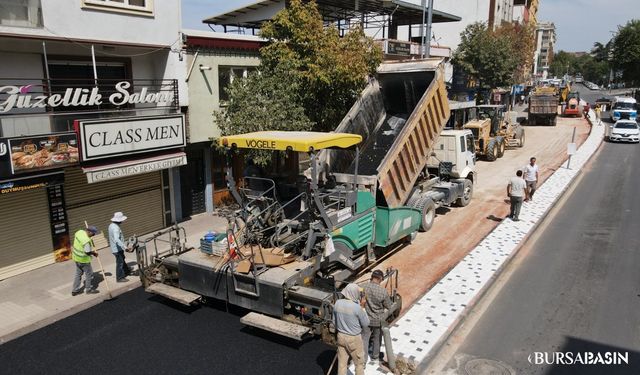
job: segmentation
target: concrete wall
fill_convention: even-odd
[[[259,65],[259,59],[256,53],[230,52],[200,51],[198,55],[188,81],[189,111],[189,142],[194,143],[207,141],[212,137],[220,136],[220,131],[214,122],[213,112],[220,109],[219,90],[219,83],[218,76],[220,67],[254,67]],[[193,61],[194,55],[190,54],[186,60],[189,67]],[[209,70],[200,70],[199,64],[212,68]]]
[[[115,8],[109,8],[105,7],[101,10],[90,8],[90,0],[42,0],[41,3],[44,26],[39,28],[16,27],[0,26],[0,33],[17,33],[25,35],[53,37],[65,37],[75,39],[86,39],[137,44],[148,44],[168,46],[179,42],[179,32],[181,24],[181,0],[153,0],[153,12],[145,15],[132,13],[124,13]]]

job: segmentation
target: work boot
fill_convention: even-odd
[[[84,291],[80,290],[77,290],[79,291],[72,291],[71,295],[74,296],[81,294]]]
[[[91,290],[87,290],[86,293],[87,294],[96,294],[100,292],[96,289],[89,289]]]
[[[127,282],[130,280],[125,277],[124,278],[118,279],[117,280],[118,283]]]

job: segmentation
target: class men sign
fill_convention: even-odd
[[[171,103],[174,99],[174,91],[166,91],[150,92],[147,87],[143,87],[139,92],[132,92],[132,83],[125,81],[121,81],[114,85],[115,92],[108,96],[103,97],[98,88],[66,88],[64,92],[49,95],[30,93],[30,91],[43,86],[37,84],[21,86],[0,86],[0,114],[9,112],[13,109],[22,109],[68,107],[97,106],[107,102],[114,105],[119,106],[130,104]]]
[[[98,120],[76,121],[76,129],[80,132],[82,155],[82,161],[88,161],[109,158],[125,155],[177,148],[186,146],[184,115],[169,115],[167,116],[141,117],[121,118],[110,120]]]

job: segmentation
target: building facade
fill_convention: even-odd
[[[186,105],[185,60],[180,52],[180,0],[59,0],[55,1],[11,0],[0,5],[0,153],[0,274],[0,280],[68,257],[73,233],[88,223],[105,232],[114,211],[124,211],[129,218],[122,226],[126,235],[142,234],[162,228],[176,220],[176,194],[171,172],[186,164],[186,124],[181,109]],[[107,245],[104,236],[96,236],[97,247]]]
[[[549,67],[553,58],[553,56],[556,39],[555,24],[548,22],[538,22],[536,29],[536,48],[534,56],[534,63],[533,72],[537,77],[546,78],[547,76]]]
[[[266,42],[257,36],[232,34],[192,30],[183,30],[183,47],[186,53],[187,71],[185,81],[188,87],[189,104],[187,113],[188,125],[187,145],[188,165],[180,167],[180,204],[178,220],[198,213],[209,212],[229,198],[225,177],[225,157],[212,146],[213,140],[221,135],[215,119],[215,112],[223,110],[228,103],[228,96],[225,90],[232,81],[246,76],[260,64],[259,49]],[[238,164],[235,175],[239,176],[241,168]]]

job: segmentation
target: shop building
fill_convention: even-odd
[[[210,212],[230,198],[225,180],[224,169],[226,164],[224,155],[212,148],[212,141],[221,135],[220,130],[216,123],[214,113],[225,108],[228,98],[225,88],[235,79],[245,77],[260,65],[259,50],[266,40],[250,35],[240,35],[194,30],[183,30],[183,47],[186,52],[185,60],[187,64],[185,81],[188,87],[189,106],[186,115],[189,123],[187,139],[188,143],[186,150],[189,163],[179,169],[180,191],[179,220],[204,212]],[[235,175],[241,176],[242,164],[237,164]]]
[[[13,0],[0,7],[0,155],[0,280],[68,257],[70,237],[87,222],[106,232],[113,211],[124,211],[129,218],[122,226],[126,235],[142,234],[162,228],[177,220],[176,205],[178,194],[174,177],[181,166],[186,165],[187,123],[181,108],[186,107],[185,62],[181,47],[179,0],[59,0],[55,1]]]

